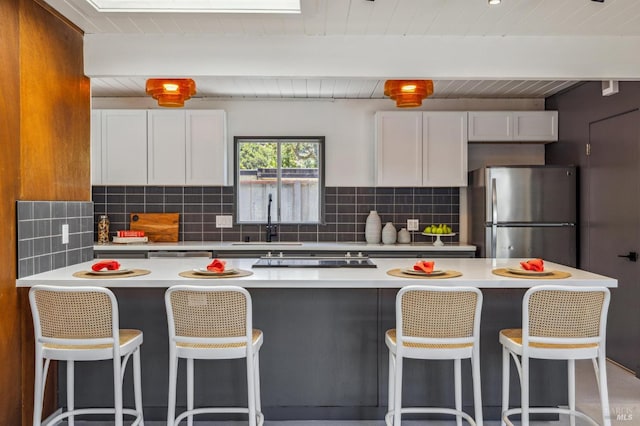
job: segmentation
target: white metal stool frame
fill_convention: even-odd
[[[499,340],[503,347],[502,368],[502,425],[513,425],[508,416],[521,413],[521,426],[529,426],[529,413],[553,413],[570,415],[570,424],[574,426],[576,416],[584,419],[594,425],[598,426],[597,422],[586,414],[576,410],[575,401],[575,359],[591,359],[595,370],[602,409],[602,421],[605,426],[611,426],[606,369],[606,323],[610,297],[609,289],[602,287],[577,287],[553,285],[541,285],[529,289],[524,295],[522,309],[522,329],[509,329],[500,331]],[[529,362],[530,358],[560,360],[568,360],[568,408],[550,407],[540,407],[530,408],[529,403]],[[521,382],[521,407],[509,409],[509,396],[510,354],[514,362]]]
[[[177,285],[169,288],[164,295],[169,329],[169,388],[167,420],[167,426],[176,426],[187,417],[189,426],[193,426],[193,416],[208,413],[247,413],[250,426],[262,425],[264,421],[260,401],[259,366],[259,350],[263,342],[263,332],[252,328],[252,302],[250,294],[243,288],[235,286],[224,286],[208,287],[184,285]],[[237,359],[247,358],[247,407],[212,407],[194,408],[194,359]],[[187,359],[187,410],[175,418],[176,393],[178,362],[181,357]]]
[[[74,426],[75,415],[100,414],[114,414],[116,426],[123,426],[123,415],[135,416],[132,426],[144,426],[141,387],[140,347],[143,341],[143,333],[138,330],[120,330],[118,305],[114,294],[106,288],[94,287],[73,287],[37,285],[30,289],[29,296],[34,325],[35,339],[35,373],[33,426],[41,425],[43,397],[50,360],[67,361],[67,410],[50,419],[50,425],[66,418],[69,426]],[[104,360],[113,359],[114,408],[94,408],[74,409],[74,362]],[[124,374],[128,360],[133,354],[133,374],[135,409],[123,408],[122,391]]]
[[[389,349],[389,373],[388,410],[384,421],[388,425],[400,426],[402,413],[437,413],[455,415],[457,426],[461,426],[463,417],[471,426],[483,426],[480,374],[479,328],[483,297],[481,291],[472,287],[444,287],[414,285],[401,288],[396,297],[396,328],[385,333],[385,341]],[[454,361],[455,399],[455,409],[441,407],[402,407],[402,386],[403,358],[426,359],[450,359]],[[475,419],[462,410],[461,359],[470,359],[472,370]],[[410,300],[414,296],[418,296],[417,300]]]

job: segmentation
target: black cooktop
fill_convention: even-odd
[[[302,258],[262,258],[252,265],[252,267],[281,267],[304,268],[375,268],[377,267],[369,258],[359,259],[344,259]]]

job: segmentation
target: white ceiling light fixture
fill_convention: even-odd
[[[497,5],[501,3],[501,0],[488,0],[488,4],[491,5]]]
[[[98,12],[132,12],[207,13],[301,13],[300,0],[87,0]]]

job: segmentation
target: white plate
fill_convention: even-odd
[[[554,271],[532,271],[519,268],[506,268],[508,272],[520,275],[529,276],[541,276],[552,275]]]
[[[422,232],[422,235],[431,236],[440,236],[449,237],[454,236],[457,234],[455,233],[438,234],[432,233],[426,233]]]
[[[401,271],[406,274],[424,276],[437,276],[442,275],[446,273],[446,271],[442,270],[434,270],[430,273],[428,274],[425,272],[421,270],[415,270],[412,268],[406,268]]]
[[[127,269],[120,269],[116,270],[110,270],[92,271],[94,270],[88,271],[89,274],[98,275],[121,275],[126,274],[132,272],[131,270]]]
[[[222,272],[218,272],[210,271],[206,268],[197,268],[193,270],[194,273],[203,275],[220,276],[229,275],[237,273],[237,270],[231,268],[227,269],[226,269]]]

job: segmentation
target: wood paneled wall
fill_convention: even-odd
[[[83,43],[82,34],[33,0],[21,0],[20,29],[20,68],[21,114],[20,127],[21,137],[21,182],[20,195],[22,199],[35,200],[62,200],[83,201],[90,200],[90,91],[89,80],[83,74]]]
[[[0,0],[0,80],[3,84],[0,100],[0,144],[2,151],[0,158],[0,236],[2,243],[0,255],[0,324],[0,425],[26,425],[31,423],[33,377],[33,339],[30,314],[25,291],[16,290],[16,200],[90,200],[90,98],[89,81],[83,74],[82,33],[35,0]]]
[[[16,265],[15,199],[19,189],[19,141],[20,107],[19,84],[19,45],[18,18],[19,0],[1,0],[0,5],[0,72],[0,81],[4,82],[0,98],[0,144],[2,151],[0,158],[0,238],[2,242],[0,253],[0,388],[3,394],[0,400],[0,424],[19,425],[21,420],[21,338],[19,298],[15,287]]]

